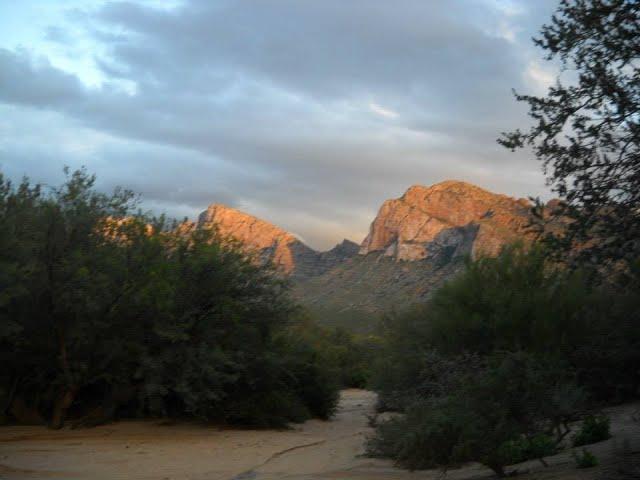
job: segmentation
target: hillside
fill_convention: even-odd
[[[221,233],[235,238],[265,261],[272,261],[292,279],[295,297],[319,316],[324,322],[365,326],[370,322],[371,315],[394,309],[402,309],[413,303],[423,300],[436,288],[458,271],[467,256],[496,255],[504,245],[531,237],[530,227],[533,220],[530,201],[490,192],[469,183],[449,180],[429,187],[417,185],[408,189],[401,197],[384,201],[371,225],[369,233],[359,246],[347,239],[327,252],[316,252],[292,234],[268,222],[224,205],[213,204],[200,215],[196,228],[212,228],[215,224]]]
[[[321,275],[295,280],[293,291],[295,297],[313,313],[317,320],[324,324],[338,326],[347,326],[359,331],[368,331],[374,326],[376,317],[385,312],[400,310],[425,299],[432,290],[457,273],[463,266],[462,257],[441,263],[427,260],[409,261],[398,261],[377,252],[365,255],[358,255],[343,262]]]
[[[359,248],[357,244],[346,239],[327,252],[319,252],[309,247],[292,234],[268,222],[233,208],[219,204],[213,204],[200,214],[196,228],[212,228],[216,227],[223,236],[231,236],[247,247],[247,251],[255,253],[264,261],[272,262],[286,274],[294,278],[305,278],[321,274],[347,259],[357,254]]]

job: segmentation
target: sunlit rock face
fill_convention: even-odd
[[[429,187],[415,186],[408,189],[402,197],[385,201],[371,225],[369,234],[362,243],[359,253],[364,255],[374,252],[380,252],[397,260],[414,260],[453,258],[469,254],[473,257],[480,255],[496,255],[504,245],[527,237],[527,227],[531,224],[530,201],[493,193],[473,185],[458,181],[446,181]]]
[[[369,233],[360,246],[346,239],[327,252],[316,252],[292,234],[268,222],[225,205],[211,204],[189,228],[217,228],[221,235],[234,238],[263,261],[271,261],[285,273],[297,277],[310,277],[319,275],[358,254],[366,255],[374,252],[394,259],[407,261],[430,260],[439,265],[463,256],[496,255],[504,245],[529,236],[528,227],[532,224],[530,201],[493,193],[462,181],[446,181],[429,187],[416,185],[408,189],[402,197],[385,201],[371,225]]]
[[[248,250],[253,251],[261,257],[272,261],[286,272],[290,273],[294,266],[294,262],[292,250],[292,245],[300,242],[291,234],[267,222],[235,209],[219,204],[213,204],[200,214],[197,224],[197,228],[217,228],[220,234],[224,236],[230,236],[237,240]]]
[[[199,217],[196,228],[216,228],[221,235],[231,237],[241,243],[247,251],[255,253],[264,262],[270,261],[285,273],[296,277],[318,275],[345,259],[357,254],[359,248],[357,244],[346,240],[327,252],[317,252],[306,245],[292,234],[268,222],[230,207],[219,204],[211,204]]]

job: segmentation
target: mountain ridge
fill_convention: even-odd
[[[372,222],[368,234],[360,244],[345,239],[330,250],[319,252],[308,246],[293,234],[262,219],[223,204],[213,204],[200,214],[193,228],[217,228],[222,235],[235,238],[250,251],[256,252],[261,261],[272,262],[292,280],[294,297],[301,303],[321,313],[323,317],[368,314],[406,306],[423,300],[462,268],[464,258],[485,255],[494,256],[509,242],[532,239],[530,227],[534,220],[531,201],[492,192],[464,181],[449,180],[429,186],[414,185],[407,189],[402,196],[384,201]]]
[[[331,249],[324,251],[318,251],[308,246],[293,234],[271,223],[237,209],[215,202],[199,215],[195,228],[216,228],[224,236],[229,236],[246,246],[248,251],[255,252],[263,262],[272,262],[286,274],[294,276],[309,276],[320,274],[344,259],[357,253],[359,247],[355,242],[345,239]]]

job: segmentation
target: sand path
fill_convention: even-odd
[[[162,425],[157,422],[141,421],[121,422],[91,429],[51,431],[41,427],[0,427],[0,479],[70,479],[241,480],[276,480],[368,479],[377,480],[439,479],[441,475],[439,471],[407,472],[393,468],[391,462],[362,457],[364,440],[372,431],[367,425],[367,416],[373,412],[375,393],[353,389],[342,391],[339,411],[333,420],[326,422],[313,420],[286,431],[227,430],[190,424]],[[522,466],[531,469],[531,473],[518,478],[542,478],[553,479],[598,478],[599,469],[577,471],[568,452],[549,459],[550,468],[544,469],[537,463]],[[640,448],[638,424],[627,421],[630,409],[624,409],[614,417],[614,429],[632,438],[631,449]],[[447,479],[489,478],[491,473],[476,464],[447,473]],[[591,448],[603,459],[616,447],[609,440]],[[612,462],[604,462],[604,468]]]
[[[363,443],[370,430],[367,426],[367,416],[373,409],[376,395],[368,391],[351,389],[342,392],[339,411],[333,420],[326,422],[313,420],[284,431],[220,429],[192,424],[163,425],[150,421],[125,421],[90,429],[50,431],[42,427],[28,426],[0,427],[0,479],[66,478],[71,479],[121,479],[262,480],[286,478],[344,478],[342,474],[348,474],[350,478],[369,478],[370,469],[380,469],[373,475],[392,473],[396,471],[387,462],[358,457],[363,451]],[[397,472],[401,478],[412,478],[403,472]]]

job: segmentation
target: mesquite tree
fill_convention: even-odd
[[[581,258],[600,264],[608,262],[631,261],[638,257],[640,233],[640,65],[640,2],[627,0],[562,0],[550,23],[543,26],[539,36],[533,42],[545,51],[547,60],[558,60],[562,67],[561,74],[544,96],[516,95],[517,100],[529,103],[529,116],[535,121],[529,130],[504,133],[498,142],[511,149],[531,146],[537,158],[543,162],[548,182],[565,203],[561,213],[571,218],[568,234],[561,243],[570,248],[580,245]]]
[[[213,421],[275,427],[312,417],[329,418],[337,402],[337,385],[332,380],[333,371],[311,342],[285,335],[296,309],[290,299],[287,284],[270,265],[262,265],[230,239],[223,238],[216,230],[200,229],[186,232],[159,219],[136,212],[135,195],[122,189],[108,195],[94,189],[94,177],[82,170],[71,173],[61,187],[46,189],[25,180],[17,186],[0,176],[0,422],[48,423],[52,428],[61,428],[67,419],[77,426],[97,425],[119,417],[190,417]]]

